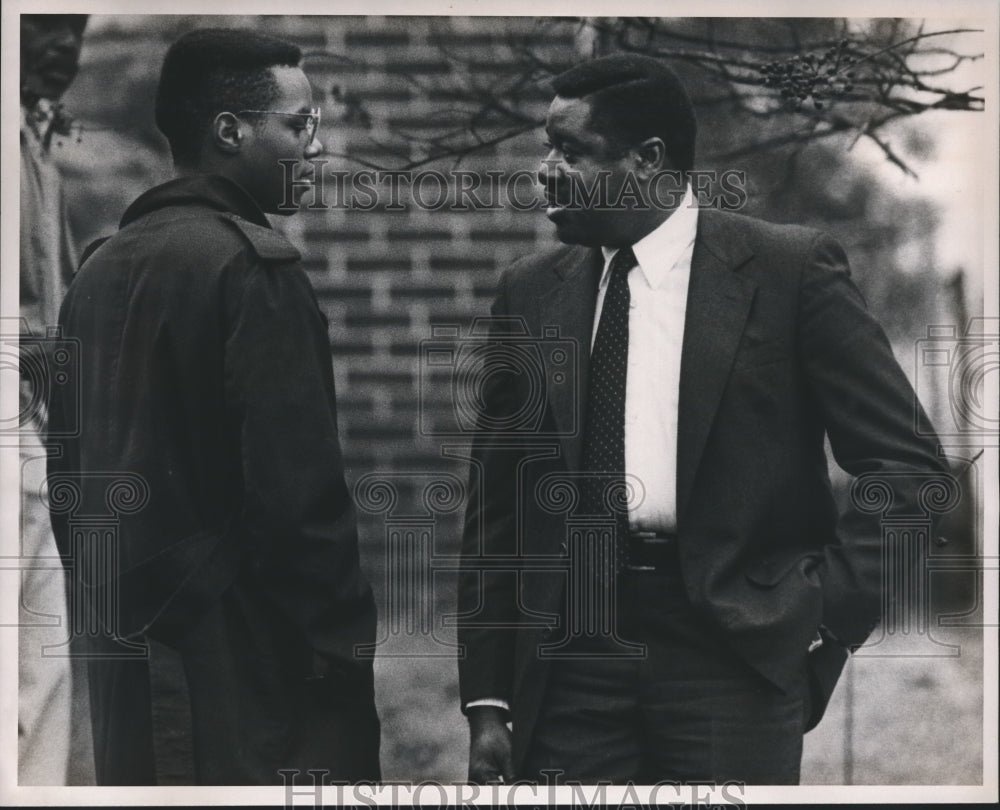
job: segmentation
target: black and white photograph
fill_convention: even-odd
[[[0,435],[0,806],[259,805],[741,807],[759,804],[994,803],[998,800],[998,469],[1000,410],[998,7],[995,2],[747,3],[474,2],[399,4],[307,0],[181,3],[3,2]]]

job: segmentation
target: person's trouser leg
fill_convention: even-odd
[[[623,638],[646,644],[646,656],[638,661],[602,660],[596,656],[552,663],[543,705],[527,755],[523,778],[542,781],[541,770],[560,770],[562,780],[652,783],[663,781],[762,784],[797,784],[808,703],[804,651],[801,683],[787,694],[755,672],[724,644],[716,629],[693,609],[687,599],[678,572],[666,574],[626,573],[621,584],[618,629]]]
[[[526,759],[524,771],[519,777],[542,783],[552,781],[588,784],[607,781],[617,784],[636,781],[642,760],[638,693],[639,663],[632,661],[582,658],[578,660],[556,660],[551,665],[543,705]]]

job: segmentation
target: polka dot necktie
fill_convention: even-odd
[[[625,458],[625,405],[628,358],[630,294],[627,274],[638,264],[631,248],[618,250],[612,260],[608,285],[590,360],[589,385],[582,455],[582,467],[584,471],[598,474],[587,480],[583,488],[583,505],[589,514],[608,516],[608,487],[624,486]],[[616,570],[620,571],[627,563],[628,514],[624,506],[625,499],[615,497],[613,501],[616,505]]]

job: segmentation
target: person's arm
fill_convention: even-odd
[[[224,369],[229,420],[242,457],[243,489],[242,530],[250,543],[254,570],[280,610],[284,612],[324,659],[354,662],[354,644],[374,640],[375,616],[371,588],[360,570],[355,512],[346,483],[338,431],[333,374],[327,326],[306,275],[297,264],[260,264],[250,267],[242,278],[243,288],[229,314],[231,327],[225,347]]]
[[[833,239],[821,235],[814,241],[801,281],[800,298],[799,353],[812,395],[826,429],[836,463],[852,475],[876,474],[892,488],[896,514],[919,512],[920,489],[931,480],[949,472],[938,452],[938,441],[915,433],[916,395],[895,358],[883,330],[867,310],[862,296],[850,279],[846,255]],[[827,638],[852,648],[864,643],[880,617],[883,574],[882,517],[852,505],[838,524],[839,543],[826,545],[817,569],[823,593],[823,627]]]

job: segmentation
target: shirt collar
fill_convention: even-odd
[[[690,184],[688,184],[682,202],[658,227],[638,241],[632,246],[639,268],[651,288],[659,288],[666,279],[667,275],[684,255],[696,238],[698,210]],[[609,280],[611,259],[618,252],[617,248],[601,247],[606,264],[600,283],[601,288],[606,286]]]

